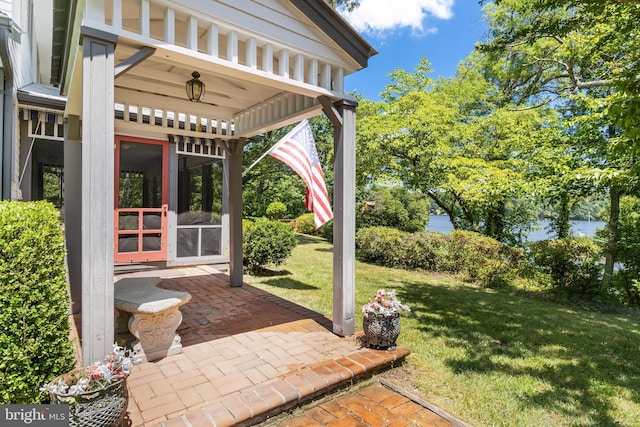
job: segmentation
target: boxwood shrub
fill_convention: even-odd
[[[314,213],[305,213],[296,218],[294,222],[294,228],[295,232],[304,234],[315,235],[316,231],[314,223]]]
[[[282,264],[291,254],[297,243],[294,232],[288,224],[270,220],[265,218],[259,218],[249,224],[247,221],[243,221],[243,263],[249,272],[258,272],[265,269],[269,265],[277,266]]]
[[[0,385],[0,404],[36,403],[46,400],[47,396],[39,391],[39,387],[58,375],[70,370],[74,365],[72,344],[69,340],[69,322],[70,300],[68,296],[65,269],[65,253],[63,236],[58,211],[49,202],[17,202],[1,201],[0,206]]]

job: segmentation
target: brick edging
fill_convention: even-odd
[[[407,348],[398,347],[393,350],[376,350],[364,348],[339,358],[311,365],[298,372],[288,374],[276,380],[226,397],[213,405],[199,409],[161,423],[164,427],[195,427],[214,426],[218,427],[254,425],[269,418],[304,404],[336,390],[353,385],[358,380],[364,380],[376,373],[402,363],[404,358],[411,353]]]

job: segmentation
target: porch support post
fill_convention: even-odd
[[[355,153],[356,119],[355,110],[358,103],[343,100],[335,105],[342,118],[340,126],[338,120],[334,120],[334,186],[333,271],[333,333],[342,336],[353,335],[355,331],[355,172],[356,160]]]
[[[103,359],[105,355],[111,352],[114,339],[114,137],[114,51],[117,36],[90,28],[82,27],[83,72],[82,77],[82,209],[81,217],[82,237],[82,347],[84,365]]]
[[[65,232],[68,271],[72,304],[72,312],[76,314],[81,312],[82,304],[82,278],[81,273],[82,251],[82,230],[81,226],[82,202],[82,145],[80,141],[80,128],[79,117],[73,115],[65,119],[64,144],[64,210]]]
[[[230,249],[229,254],[230,258],[229,262],[230,284],[233,287],[241,287],[243,284],[243,263],[242,240],[242,214],[243,210],[242,203],[242,172],[244,137],[235,143],[230,141],[227,153],[229,159],[228,164],[229,202],[229,234],[230,240],[229,245]]]

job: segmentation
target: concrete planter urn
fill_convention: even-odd
[[[394,349],[396,346],[396,341],[400,333],[401,326],[399,313],[389,316],[378,314],[369,314],[364,316],[363,321],[363,329],[367,342],[367,347],[378,349]]]
[[[69,426],[74,427],[109,427],[122,425],[128,404],[128,395],[126,377],[102,388],[74,394],[50,391],[51,404],[69,404]],[[83,373],[84,369],[77,369],[57,378],[70,383]]]
[[[69,426],[74,427],[107,427],[123,425],[124,418],[128,404],[127,378],[130,372],[132,361],[129,356],[129,352],[120,346],[114,345],[113,352],[105,357],[103,361],[99,361],[85,367],[76,369],[57,377],[43,386],[41,390],[49,392],[51,404],[69,404]]]
[[[411,311],[408,306],[400,303],[394,290],[388,292],[383,289],[379,289],[371,302],[362,306],[363,318],[363,330],[367,341],[366,345],[370,348],[381,349],[394,349],[400,332],[400,313],[404,311]]]

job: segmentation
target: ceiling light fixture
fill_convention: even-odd
[[[189,100],[193,102],[199,102],[203,99],[205,92],[205,84],[199,80],[200,75],[196,70],[192,74],[193,79],[186,82],[186,90]]]

